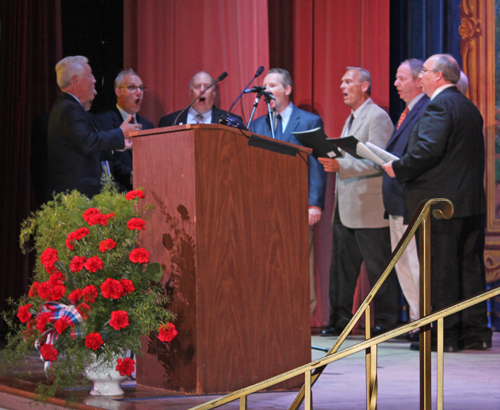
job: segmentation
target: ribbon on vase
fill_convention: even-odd
[[[61,319],[69,325],[71,338],[74,338],[77,334],[75,327],[84,321],[84,320],[74,305],[66,305],[52,301],[50,302],[46,302],[40,309],[40,313],[50,313],[49,322],[54,324],[57,320]],[[55,328],[46,330],[35,342],[34,346],[39,351],[42,344],[47,344],[54,345],[55,341],[58,339],[59,335]],[[41,354],[40,356],[43,361],[44,359],[44,371],[49,379],[51,379],[50,370],[52,363],[51,361],[46,361]],[[45,339],[45,343],[43,343],[44,337]]]

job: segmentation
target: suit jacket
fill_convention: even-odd
[[[355,229],[364,228],[380,228],[388,226],[388,222],[384,217],[384,209],[382,197],[382,171],[369,160],[356,159],[345,152],[343,157],[338,159],[339,165],[339,170],[337,174],[337,188],[336,204],[339,208],[339,214],[342,224],[347,227]],[[389,115],[369,98],[363,106],[358,109],[348,134],[352,135],[362,142],[370,142],[382,148],[386,146],[393,130],[393,125]],[[348,117],[341,135],[345,136],[349,120]]]
[[[308,171],[309,193],[309,206],[316,206],[324,209],[325,192],[327,177],[323,167],[316,158],[309,154],[308,157]],[[283,133],[281,140],[298,145],[302,145],[292,133],[298,131],[304,131],[319,127],[323,128],[323,121],[319,116],[305,111],[293,106],[293,110],[286,128]],[[269,116],[265,115],[254,120],[251,125],[250,131],[269,137],[272,137]]]
[[[132,158],[133,160],[132,148],[124,151],[114,151],[110,153],[108,158],[111,160],[111,171],[114,178],[120,191],[128,191],[132,190],[132,186],[130,179],[133,168]],[[119,128],[123,121],[122,115],[116,106],[111,110],[98,115],[99,128],[103,130],[107,130]],[[137,122],[142,125],[143,130],[155,128],[154,127],[153,123],[136,113]]]
[[[83,107],[72,95],[62,92],[53,106],[49,119],[48,138],[48,167],[47,198],[52,197],[53,191],[57,193],[75,189],[86,195],[92,196],[100,192],[100,182],[102,171],[100,157],[102,151],[124,149],[124,137],[120,128],[107,131],[98,131],[97,127]]]
[[[422,200],[434,198],[447,198],[454,204],[454,217],[461,217],[486,214],[486,203],[484,187],[484,173],[485,159],[483,130],[483,119],[477,107],[454,86],[443,90],[429,103],[411,133],[406,154],[398,161],[393,161],[393,168],[399,182],[406,183],[406,193],[404,219],[407,223]]]
[[[398,130],[395,126],[391,137],[384,150],[392,153],[400,158],[405,153],[407,146],[409,137],[414,126],[425,109],[429,101],[429,97],[424,94],[408,113]],[[400,184],[396,178],[392,178],[384,171],[382,187],[383,199],[386,215],[403,216],[404,210],[405,184]]]
[[[159,123],[158,127],[165,127],[174,125],[175,120],[181,111],[180,110],[161,117]],[[212,119],[211,123],[215,124],[219,123],[220,119],[225,119],[227,115],[227,111],[220,109],[213,105],[212,112]],[[187,120],[188,110],[187,110],[178,118],[177,124],[186,124]],[[235,117],[242,121],[242,118],[235,114],[231,114],[232,117]]]

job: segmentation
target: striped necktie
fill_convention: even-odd
[[[407,105],[405,109],[402,113],[398,121],[396,129],[399,129],[400,126],[403,122],[407,115],[409,111],[408,107]]]

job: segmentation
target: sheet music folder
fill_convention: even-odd
[[[311,130],[296,132],[291,132],[300,142],[304,146],[313,150],[312,154],[315,158],[324,157],[328,158],[333,158],[342,157],[342,155],[338,149],[337,149],[336,145],[332,143],[330,138],[329,140],[322,127],[319,127]]]

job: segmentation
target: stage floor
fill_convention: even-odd
[[[445,354],[444,408],[454,410],[500,410],[500,333],[494,333],[492,349],[483,352],[467,351]],[[380,344],[378,352],[378,410],[419,410],[419,353],[409,350],[409,343],[400,339]],[[71,405],[65,404],[63,395],[39,408],[45,410],[59,409],[71,407],[81,409],[99,408],[109,410],[141,410],[152,409],[185,410],[213,399],[218,396],[198,396],[172,395],[168,392],[136,386],[134,381],[127,381],[122,384],[126,395],[110,398],[91,397],[86,391],[76,392],[76,402]],[[364,353],[359,353],[328,366],[313,388],[313,404],[315,410],[340,409],[345,410],[366,408],[365,401],[365,368]],[[14,381],[5,377],[0,379],[0,409],[33,410],[33,398],[29,397],[34,388],[34,383],[27,381]],[[264,410],[269,409],[287,409],[295,396],[295,392],[270,392],[251,395],[248,400],[248,409]],[[312,346],[331,348],[336,338],[312,336]],[[435,408],[437,356],[433,352],[432,359],[434,409]],[[32,368],[35,363],[37,368],[43,366],[35,354],[22,365]],[[345,343],[345,347],[362,341],[362,336],[350,336]],[[239,409],[239,402],[234,402],[218,408],[225,409]],[[318,359],[324,355],[322,351],[312,350],[312,360]]]

